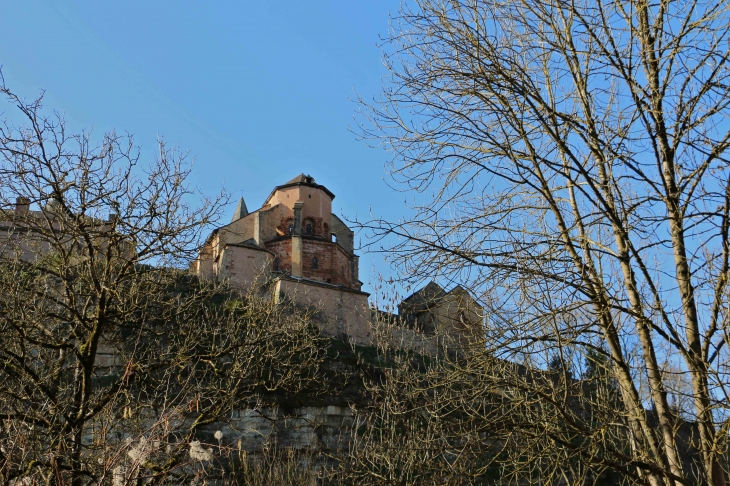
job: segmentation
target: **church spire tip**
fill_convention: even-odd
[[[231,222],[234,222],[244,217],[249,214],[246,204],[243,198],[241,198],[234,213],[233,217]]]

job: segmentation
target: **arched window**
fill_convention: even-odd
[[[317,270],[318,268],[318,258],[316,257],[314,257],[312,261],[312,269]]]
[[[305,227],[305,234],[308,235],[312,235],[313,229],[312,224],[308,222]]]
[[[279,271],[280,269],[280,260],[277,256],[274,260],[273,264],[274,268],[274,271]]]
[[[293,224],[290,224],[288,230],[290,237],[293,233],[294,228]]]

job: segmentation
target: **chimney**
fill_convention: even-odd
[[[115,231],[116,229],[117,224],[118,220],[118,215],[115,213],[111,212],[108,216],[106,221],[103,226],[103,231]]]
[[[20,216],[21,217],[26,215],[29,211],[30,199],[25,197],[20,196],[16,198],[15,208],[15,212],[16,216]]]

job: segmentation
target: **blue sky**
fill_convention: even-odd
[[[45,106],[62,112],[73,128],[92,127],[98,135],[111,128],[132,133],[146,157],[151,157],[157,135],[191,153],[196,159],[192,182],[207,194],[215,194],[223,184],[233,195],[226,219],[232,215],[236,200],[243,195],[250,209],[259,208],[274,185],[285,182],[301,172],[309,173],[337,195],[333,210],[348,217],[366,217],[370,211],[393,219],[405,215],[404,195],[392,191],[384,182],[386,153],[360,142],[348,129],[353,123],[356,92],[367,99],[378,95],[384,72],[377,43],[389,27],[389,15],[397,10],[399,1],[213,1],[205,2],[158,0],[111,2],[72,0],[0,0],[0,60],[7,85],[23,96],[33,97],[42,89],[46,91]],[[362,255],[361,278],[370,289],[374,269],[387,276],[389,271],[379,255]]]

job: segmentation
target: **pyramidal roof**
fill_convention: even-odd
[[[243,198],[241,198],[234,213],[233,217],[231,221],[232,222],[236,221],[244,217],[249,214],[246,204]]]
[[[286,187],[286,185],[303,183],[310,183],[310,184],[314,183],[314,178],[310,175],[306,175],[303,173],[284,184]]]
[[[284,188],[299,185],[304,185],[316,188],[321,189],[333,199],[335,198],[335,195],[328,189],[324,186],[316,183],[313,176],[302,173],[294,178],[287,182],[281,185],[275,187],[267,199],[265,204],[269,201],[276,191]]]
[[[419,300],[425,302],[431,302],[444,296],[446,293],[443,288],[434,281],[431,281],[425,286],[404,299],[404,302],[411,300]]]

